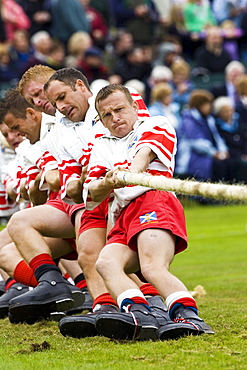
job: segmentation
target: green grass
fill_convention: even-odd
[[[100,337],[81,339],[65,338],[60,334],[56,323],[48,322],[43,322],[30,326],[25,324],[13,325],[6,319],[0,321],[0,369],[8,370],[45,369],[103,369],[126,370],[167,369],[221,369],[247,369],[247,355],[247,277],[246,273],[247,253],[247,205],[211,206],[185,205],[185,209],[189,238],[189,248],[175,257],[171,270],[176,275],[186,284],[190,291],[197,285],[202,285],[208,294],[197,300],[200,315],[215,331],[216,335],[203,335],[199,337],[187,337],[176,341],[158,342],[123,342],[111,341],[106,338]]]

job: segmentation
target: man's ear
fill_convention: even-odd
[[[37,110],[34,109],[30,107],[29,106],[26,110],[26,117],[28,118],[35,119],[37,116],[37,112],[38,114]]]
[[[85,85],[83,81],[81,79],[77,79],[76,83],[76,87],[77,86],[83,90],[85,89]]]
[[[137,113],[138,113],[139,107],[138,103],[135,101],[133,101],[133,107],[136,112]]]

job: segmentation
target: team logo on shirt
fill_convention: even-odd
[[[94,126],[100,119],[99,115],[97,115],[92,121],[92,126]]]
[[[155,211],[151,212],[150,212],[143,215],[139,217],[140,220],[140,224],[144,224],[157,223],[158,221],[158,219]]]
[[[135,145],[138,140],[138,136],[135,136],[132,140],[128,145],[128,149],[130,149]]]

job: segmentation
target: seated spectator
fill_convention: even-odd
[[[30,36],[31,36],[37,32],[43,30],[49,32],[52,20],[51,13],[51,0],[16,0],[16,1],[23,9],[26,14],[30,20],[31,24],[31,26],[29,29]]]
[[[170,68],[173,62],[181,57],[182,51],[182,46],[178,39],[170,37],[167,41],[162,42],[155,47],[155,54],[153,62],[153,66],[162,65],[164,65]]]
[[[155,28],[157,24],[158,18],[158,13],[155,8],[154,4],[152,0],[148,1],[148,6],[146,0],[141,0],[137,2],[134,2],[122,0],[111,0],[113,14],[115,18],[116,26],[119,30],[123,28],[129,31],[133,36],[135,43],[150,45],[154,39],[155,33]]]
[[[165,66],[160,66],[162,65],[153,67],[150,75],[146,82],[146,93],[145,91],[146,100],[147,104],[150,104],[150,95],[152,90],[157,83],[162,82],[166,82],[170,83],[172,82],[173,74],[170,68]]]
[[[80,60],[84,58],[84,54],[86,50],[90,48],[92,45],[92,40],[89,34],[85,32],[81,31],[77,31],[79,32],[76,32],[70,37],[68,41],[67,48],[68,54],[65,59],[65,66],[69,68],[76,68],[77,65],[79,61]]]
[[[235,108],[237,113],[239,114],[239,129],[241,133],[241,135],[245,140],[247,143],[247,75],[245,74],[244,74],[237,79],[236,84],[236,89],[239,95],[239,100],[237,103]]]
[[[240,76],[244,75],[245,71],[245,67],[244,64],[238,61],[231,61],[226,67],[224,72],[225,74],[225,82],[222,84],[218,86],[213,86],[210,91],[213,93],[215,99],[221,96],[226,96],[230,97],[234,104],[235,105],[239,99],[238,93],[237,93],[235,84],[237,80]]]
[[[177,175],[184,177],[188,177],[203,181],[212,180],[212,181],[227,180],[229,151],[224,141],[221,137],[217,129],[214,118],[211,114],[213,95],[206,90],[194,90],[191,94],[189,102],[189,109],[182,111],[182,119],[180,129],[178,132],[178,150],[176,160],[176,166],[175,171]]]
[[[90,29],[89,25],[84,8],[83,7],[79,0],[51,0],[51,5],[52,23],[50,31],[53,38],[57,39],[64,43],[66,47],[69,39],[75,32],[79,31],[83,31],[88,33]]]
[[[185,60],[181,59],[174,61],[171,66],[171,70],[173,74],[173,78],[171,84],[173,88],[173,98],[175,102],[179,104],[180,108],[180,110],[184,108],[188,104],[191,92],[195,87],[195,84],[191,81],[190,77],[190,73],[191,71],[190,66]]]
[[[185,4],[183,8],[183,14],[185,27],[188,32],[192,33],[199,34],[204,31],[207,27],[211,25],[211,26],[216,25],[216,20],[211,9],[210,3],[208,1],[198,0],[188,0]]]
[[[232,100],[228,97],[223,96],[216,99],[213,104],[213,111],[215,115],[216,119],[216,124],[219,132],[222,137],[225,141],[228,147],[230,155],[230,165],[231,163],[230,172],[231,170],[230,176],[234,181],[239,182],[243,182],[247,183],[247,143],[246,138],[242,136],[242,133],[239,126],[239,114],[235,111],[234,106]]]
[[[114,21],[113,16],[113,12],[111,2],[110,0],[91,0],[91,6],[95,9],[101,14],[104,19],[105,22],[108,27],[108,28],[112,26]]]
[[[11,54],[10,46],[7,44],[0,44],[0,84],[1,96],[3,97],[5,91],[10,88],[15,86],[18,82],[20,77],[21,77],[20,71],[18,69],[18,63],[14,60],[12,59]]]
[[[113,70],[117,60],[121,58],[126,56],[127,51],[132,50],[134,46],[134,43],[132,34],[124,30],[118,30],[116,34],[113,38],[111,42],[107,46],[105,50],[105,54],[104,58],[106,64],[110,70]]]
[[[52,45],[50,49],[49,55],[47,58],[46,63],[47,65],[55,70],[66,67],[65,66],[65,48],[63,43],[58,40],[53,40],[52,43]]]
[[[156,84],[152,90],[151,95],[151,103],[148,107],[149,112],[151,116],[157,116],[161,115],[166,117],[170,122],[175,129],[178,129],[180,124],[179,104],[173,101],[172,92],[173,94],[173,88],[167,83],[161,82]]]
[[[13,39],[14,32],[19,29],[22,29],[29,30],[31,23],[27,15],[24,11],[22,7],[13,0],[1,0],[0,5],[0,10],[1,18],[3,22],[3,30],[5,34],[5,40],[3,41],[7,41],[11,42]]]
[[[94,80],[99,79],[107,79],[109,74],[107,67],[104,64],[102,58],[102,51],[99,47],[94,46],[85,51],[85,53],[84,58],[79,61],[77,67],[87,78],[89,83],[92,83]]]
[[[221,30],[222,28],[222,34],[224,38],[224,50],[226,50],[229,54],[231,56],[232,60],[239,60],[239,47],[238,42],[240,38],[241,38],[243,34],[243,30],[241,28],[237,27],[233,21],[229,19],[224,21],[220,24]]]
[[[126,80],[125,85],[128,87],[134,88],[140,95],[145,102],[145,83],[137,79],[132,79],[127,81]]]
[[[33,66],[38,64],[47,65],[47,59],[49,55],[52,45],[52,39],[48,32],[44,31],[39,31],[31,37],[31,44],[34,51],[33,55],[30,56],[24,66],[24,70],[21,72],[23,73],[28,69]]]
[[[25,30],[16,30],[14,34],[12,43],[11,48],[11,54],[12,58],[16,61],[18,65],[18,69],[22,72],[27,61],[33,54],[33,48],[31,47],[29,33]]]
[[[90,27],[90,34],[92,38],[95,45],[104,49],[105,45],[107,41],[108,33],[108,29],[104,19],[102,15],[92,6],[91,5],[91,0],[80,0],[80,1],[84,8]]]
[[[197,49],[195,53],[195,61],[197,67],[205,68],[210,73],[215,73],[224,71],[224,70],[227,65],[232,59],[228,52],[224,50],[224,41],[220,27],[211,27],[207,29],[205,39],[205,44]]]
[[[126,56],[118,59],[114,68],[113,71],[114,74],[120,76],[121,80],[123,84],[130,79],[138,79],[144,81],[149,77],[152,69],[151,64],[151,58],[147,61],[143,48],[136,45],[134,48],[126,52]]]

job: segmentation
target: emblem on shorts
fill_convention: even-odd
[[[151,212],[150,212],[143,215],[139,217],[141,225],[142,224],[153,223],[157,223],[158,221],[158,219],[155,211]]]

